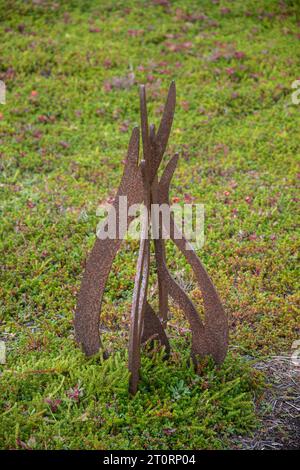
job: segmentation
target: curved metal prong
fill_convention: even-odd
[[[165,192],[169,192],[169,186],[177,165],[179,157],[179,153],[176,153],[170,160],[167,164],[160,180],[159,187],[161,188],[163,187]]]
[[[140,131],[138,126],[137,126],[133,128],[131,136],[128,147],[126,162],[127,163],[131,165],[136,166],[138,165],[139,153],[139,141]]]
[[[82,347],[85,353],[89,356],[97,353],[101,344],[99,328],[100,324],[100,312],[103,295],[108,276],[114,259],[120,247],[122,240],[122,233],[119,237],[119,225],[120,215],[119,196],[127,196],[128,205],[141,203],[143,199],[143,191],[141,171],[137,165],[139,154],[139,129],[135,128],[132,133],[128,149],[127,158],[121,182],[112,206],[116,216],[116,223],[117,235],[115,239],[106,238],[102,239],[96,238],[95,243],[86,263],[86,267],[83,276],[77,302],[74,323],[76,340]],[[102,222],[102,228],[106,226],[107,221]],[[130,222],[130,219],[127,215],[127,227]]]

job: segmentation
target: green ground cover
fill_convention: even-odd
[[[252,400],[263,392],[263,378],[251,367],[250,358],[289,353],[293,341],[299,339],[299,297],[297,263],[297,184],[299,180],[300,106],[291,103],[292,83],[300,77],[300,7],[298,1],[132,1],[47,1],[29,2],[0,0],[0,77],[7,85],[6,105],[0,105],[1,276],[0,339],[6,341],[7,363],[0,366],[0,448],[181,449],[230,447],[231,436],[249,434],[259,423]],[[138,123],[138,83],[147,83],[149,113],[157,123],[171,78],[177,83],[177,107],[167,155],[178,151],[181,157],[171,187],[171,195],[181,201],[205,204],[205,246],[198,253],[216,285],[228,314],[230,326],[230,353],[221,369],[205,362],[200,375],[196,375],[188,360],[189,336],[183,315],[173,306],[169,332],[173,350],[170,360],[165,363],[159,350],[144,353],[140,391],[134,399],[128,397],[125,349],[138,243],[128,240],[117,257],[107,286],[101,324],[105,344],[112,356],[104,363],[100,356],[87,360],[75,345],[72,320],[84,261],[94,241],[98,206],[112,196],[119,182],[131,128]],[[171,243],[168,247],[169,266],[201,310],[201,298],[190,269]],[[152,274],[151,302],[157,306],[155,278]]]

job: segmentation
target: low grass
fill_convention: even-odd
[[[155,1],[25,2],[0,0],[0,78],[7,86],[6,105],[0,105],[1,207],[1,262],[0,339],[6,343],[8,363],[0,366],[0,448],[178,449],[227,448],[233,435],[248,434],[258,423],[252,399],[262,391],[263,379],[250,366],[250,358],[289,352],[293,341],[299,338],[299,273],[297,269],[298,239],[297,235],[299,162],[299,105],[292,104],[292,83],[299,78],[299,2],[255,1]],[[169,330],[173,352],[169,361],[163,361],[161,351],[144,352],[141,387],[136,397],[129,400],[125,349],[138,243],[127,241],[117,256],[107,285],[100,326],[111,358],[103,362],[100,356],[87,360],[74,343],[73,317],[84,261],[94,241],[98,206],[112,195],[119,182],[131,128],[138,122],[138,83],[147,83],[150,117],[157,124],[170,80],[176,79],[178,100],[167,157],[178,151],[181,157],[170,191],[180,202],[193,201],[205,205],[205,245],[198,253],[216,285],[225,306],[230,325],[230,353],[220,370],[207,362],[198,377],[189,364],[189,335],[181,312],[171,305],[172,320]],[[167,246],[169,268],[186,287],[201,312],[201,296],[190,269],[171,244]],[[150,301],[156,306],[155,274],[151,275]]]

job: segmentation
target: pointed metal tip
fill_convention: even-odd
[[[131,139],[139,137],[140,131],[140,127],[138,126],[134,126],[131,133]]]

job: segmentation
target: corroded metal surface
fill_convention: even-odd
[[[147,209],[147,213],[143,215],[143,222],[137,266],[133,297],[132,307],[130,320],[129,353],[128,366],[130,373],[129,389],[132,394],[136,393],[138,384],[140,364],[140,352],[142,331],[144,322],[149,274],[150,254],[149,225],[150,195],[150,186],[148,177],[149,173],[147,166],[149,156],[144,153],[144,158],[141,163],[141,167],[144,195],[144,204]]]
[[[89,356],[97,353],[101,344],[99,328],[100,326],[100,312],[103,295],[108,276],[114,259],[120,247],[122,239],[122,233],[119,237],[119,226],[117,226],[117,238],[114,240],[109,239],[101,240],[97,238],[93,248],[87,260],[84,274],[81,283],[75,315],[75,334],[77,342],[81,345],[85,353]],[[143,185],[141,171],[141,167],[139,163],[139,129],[135,128],[132,132],[122,179],[113,204],[116,211],[116,218],[118,224],[119,216],[119,196],[126,195],[128,199],[128,206],[141,203],[143,199]],[[152,133],[152,144],[155,149],[155,160],[152,166],[152,171],[156,174],[168,141],[175,109],[175,83],[172,82],[169,90],[167,99],[159,129],[156,137],[154,138]],[[131,221],[130,217],[127,217],[128,226]],[[102,225],[105,226],[105,220]]]
[[[127,195],[128,205],[144,203],[148,210],[140,242],[130,322],[129,349],[130,392],[134,394],[137,390],[139,377],[141,344],[157,338],[165,348],[167,353],[171,350],[164,328],[166,328],[168,318],[168,295],[182,309],[190,324],[192,335],[192,358],[197,365],[197,358],[211,355],[218,364],[223,363],[228,347],[228,330],[227,319],[215,288],[205,269],[193,248],[179,231],[171,215],[170,237],[192,267],[203,297],[205,313],[205,319],[203,324],[193,303],[171,275],[167,267],[165,247],[162,232],[164,223],[160,218],[158,227],[152,227],[158,231],[160,237],[154,240],[155,256],[158,280],[159,312],[158,317],[146,299],[150,265],[150,244],[149,235],[152,204],[169,204],[169,186],[179,157],[175,155],[168,163],[159,181],[157,172],[167,145],[174,114],[176,93],[174,81],[170,87],[161,122],[156,133],[154,125],[148,125],[148,120],[145,87],[140,86],[141,129],[143,156],[139,164],[139,128],[134,128],[130,141],[123,176],[113,205],[116,211],[117,227],[117,239],[97,239],[87,262],[79,294],[75,317],[75,326],[76,338],[88,356],[97,353],[101,344],[99,330],[101,303],[106,283],[111,267],[124,235],[119,225],[119,196]],[[127,216],[127,227],[133,219]],[[103,221],[103,228],[107,222]]]
[[[109,239],[101,240],[97,238],[86,264],[85,272],[82,281],[75,314],[75,326],[76,340],[81,344],[84,351],[88,356],[97,353],[101,344],[99,331],[101,303],[107,280],[113,261],[122,242],[122,238],[118,236],[116,239]],[[124,169],[124,173],[116,196],[113,205],[116,211],[117,229],[117,234],[119,234],[119,196],[127,195],[129,205],[142,202],[143,198],[143,189],[140,166],[138,166],[139,148],[139,129],[135,128],[132,133],[129,145],[126,164]],[[106,221],[104,221],[102,226],[106,226]],[[127,223],[131,219],[127,216]]]

